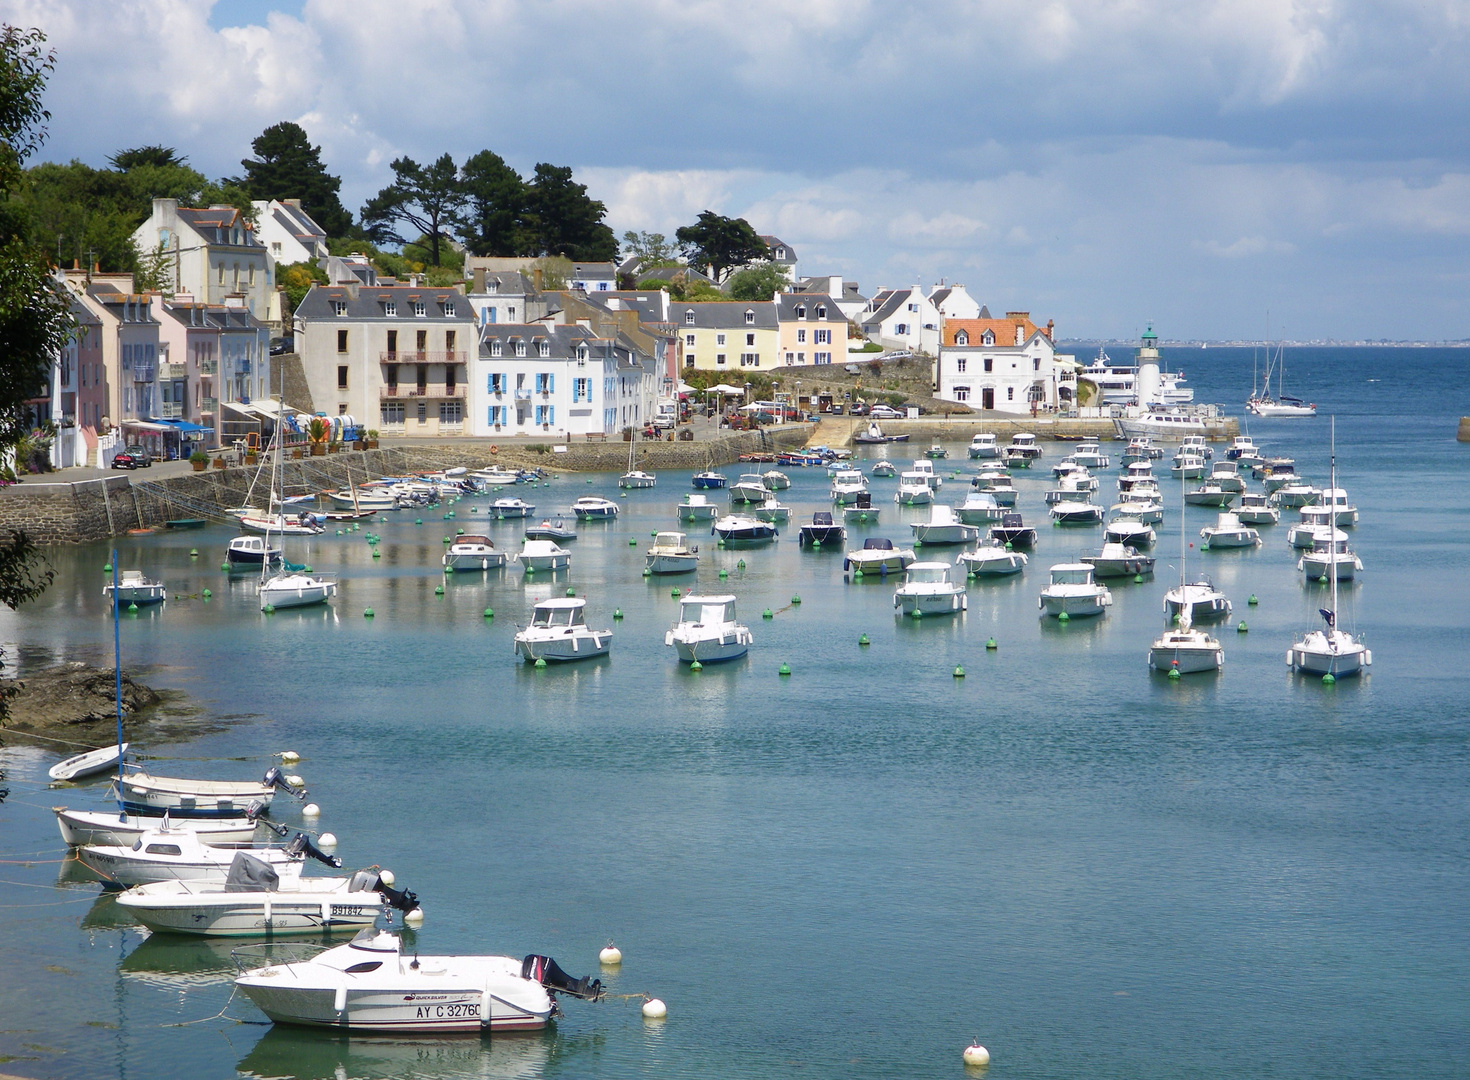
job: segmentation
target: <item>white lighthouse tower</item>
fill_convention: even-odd
[[[1161,401],[1160,359],[1157,344],[1158,340],[1150,324],[1142,338],[1142,343],[1136,354],[1137,372],[1135,378],[1135,389],[1138,405],[1145,409]]]

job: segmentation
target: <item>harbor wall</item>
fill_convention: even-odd
[[[887,435],[908,434],[911,440],[968,440],[977,432],[994,433],[1003,443],[1017,432],[1031,432],[1041,439],[1064,440],[1092,439],[1103,440],[1126,439],[1118,434],[1115,422],[1108,418],[997,416],[993,414],[977,414],[961,417],[923,417],[916,419],[881,420],[878,424]],[[824,417],[807,445],[848,446],[854,436],[865,431],[870,421],[867,417]],[[1205,421],[1206,437],[1209,441],[1227,441],[1240,434],[1239,419],[1234,417],[1223,417],[1216,421]]]
[[[206,470],[152,480],[135,473],[69,483],[26,483],[0,489],[0,536],[23,530],[35,542],[48,545],[86,542],[123,534],[132,529],[157,527],[174,518],[224,519],[229,509],[249,504],[264,506],[263,492],[251,487],[268,483],[269,472],[250,466]],[[622,472],[628,467],[629,443],[616,440],[566,444],[566,452],[556,453],[551,443],[491,443],[488,439],[405,444],[282,461],[282,484],[287,496],[337,489],[373,478],[428,472],[454,467],[481,468],[493,463],[515,468],[540,468],[555,472]],[[743,454],[781,451],[803,446],[813,426],[795,423],[772,430],[733,434],[702,442],[638,442],[634,448],[635,465],[649,470],[697,469],[734,462]]]

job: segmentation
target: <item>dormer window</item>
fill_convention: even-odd
[[[745,312],[745,323],[748,325],[753,325],[755,321],[755,314],[753,310],[747,309]]]
[[[686,311],[685,316],[685,325],[695,325],[695,312],[691,309]]]
[[[958,346],[967,346],[969,343],[969,337],[967,331],[961,330],[956,333],[954,343]]]
[[[1015,329],[1015,345],[1020,346],[1024,344],[1024,329],[1021,325],[1017,325]]]
[[[577,359],[584,362],[588,359],[589,351],[586,345],[582,343],[577,350]]]
[[[495,358],[500,358],[503,354],[503,346],[501,341],[497,340],[493,340],[490,345],[490,355]]]
[[[517,341],[515,344],[515,355],[522,358],[527,355],[526,344],[522,341]]]
[[[795,310],[796,319],[806,319],[806,310],[804,306],[798,306]]]
[[[413,304],[413,308],[415,317],[426,317],[427,313],[426,306],[422,301],[415,301]]]
[[[827,316],[825,306],[818,306],[816,310],[816,317],[820,320],[825,320]]]
[[[987,329],[984,333],[982,341],[985,346],[993,346],[995,343],[995,338],[993,332]]]
[[[456,307],[452,300],[447,299],[443,301],[443,314],[447,317],[454,317],[456,314]]]
[[[332,301],[332,306],[335,317],[345,317],[348,312],[348,304],[344,301]]]
[[[541,358],[548,358],[550,355],[550,346],[548,341],[540,341],[538,348],[538,353]]]
[[[396,302],[392,301],[388,301],[384,303],[384,315],[388,317],[396,317]]]

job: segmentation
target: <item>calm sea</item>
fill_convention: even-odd
[[[1046,566],[1097,547],[1100,531],[1045,527],[1043,469],[1022,480],[1021,508],[1043,535],[1024,577],[971,585],[967,615],[914,623],[894,618],[891,582],[843,583],[840,551],[799,551],[795,523],[827,505],[825,472],[791,469],[793,523],[772,548],[721,552],[705,537],[698,584],[735,593],[756,638],[748,660],[691,674],[661,642],[676,613],[668,581],[641,578],[642,548],[690,484],[684,473],[629,496],[616,523],[582,525],[569,574],[441,576],[442,537],[483,519],[486,499],[383,524],[380,560],[359,533],[293,545],[290,554],[343,577],[331,608],[261,616],[248,589],[219,573],[226,529],[119,540],[121,564],[163,577],[175,593],[215,593],[124,620],[124,663],[156,685],[186,690],[224,728],[189,742],[147,741],[161,772],[239,778],[258,776],[276,750],[292,749],[348,865],[386,865],[424,900],[420,952],[546,952],[580,975],[610,938],[626,956],[610,990],[663,997],[669,1020],[646,1025],[634,1000],[570,1004],[545,1036],[478,1041],[345,1039],[269,1028],[248,1001],[231,998],[229,945],[146,938],[91,884],[66,881],[51,805],[103,806],[105,786],[46,791],[51,753],[13,744],[0,753],[10,794],[0,806],[0,1071],[31,1077],[961,1077],[961,1050],[976,1037],[991,1049],[993,1078],[1465,1076],[1470,1073],[1470,544],[1470,446],[1455,444],[1455,418],[1470,411],[1470,351],[1424,349],[1290,349],[1286,387],[1319,404],[1318,420],[1251,423],[1255,440],[1325,482],[1329,415],[1336,414],[1341,481],[1363,512],[1352,539],[1367,568],[1343,596],[1343,620],[1369,638],[1372,674],[1331,687],[1290,675],[1283,658],[1293,636],[1314,625],[1324,590],[1303,587],[1281,525],[1258,550],[1189,554],[1231,597],[1249,632],[1224,627],[1225,671],[1172,684],[1144,666],[1178,562],[1178,512],[1162,526],[1153,581],[1116,583],[1109,615],[1063,627],[1037,618]],[[56,586],[18,615],[0,611],[0,640],[27,665],[68,657],[107,663],[112,631],[101,594],[106,545],[54,551]],[[617,628],[611,659],[538,672],[515,661],[510,640],[534,601],[573,588],[588,597],[592,622]],[[1239,407],[1250,389],[1250,350],[1166,350],[1203,399]],[[587,492],[617,497],[613,476],[564,477],[524,495],[546,513]],[[881,536],[909,537],[885,480]],[[1213,514],[1191,507],[1183,522],[1192,539]],[[500,523],[496,542],[512,544],[520,529]]]

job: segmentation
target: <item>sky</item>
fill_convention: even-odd
[[[958,281],[994,312],[1025,309],[1067,337],[1133,338],[1150,322],[1166,339],[1248,339],[1280,334],[1292,339],[1470,339],[1470,0],[801,0],[217,0],[0,0],[0,20],[44,29],[59,57],[46,101],[54,117],[40,159],[104,163],[119,148],[156,142],[176,147],[209,176],[234,175],[258,132],[283,118],[299,122],[320,146],[353,211],[391,179],[390,161],[493,150],[526,175],[541,161],[572,166],[615,228],[672,233],[706,209],[743,218],[794,247],[803,274],[843,274],[863,289]]]

